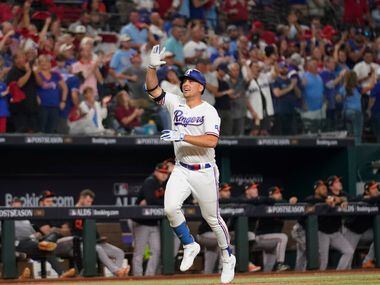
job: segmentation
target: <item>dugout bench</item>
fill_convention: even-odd
[[[3,265],[3,278],[8,279],[18,278],[16,263],[14,238],[15,240],[14,220],[29,220],[48,219],[57,220],[84,219],[83,252],[84,277],[92,277],[97,275],[97,260],[95,247],[96,243],[96,220],[107,221],[116,221],[121,219],[132,218],[161,219],[161,233],[163,274],[174,274],[173,243],[173,233],[168,221],[164,216],[163,207],[142,207],[134,206],[126,207],[104,206],[96,206],[89,208],[16,208],[0,207],[0,219],[2,223],[2,249],[1,257]],[[304,204],[291,205],[287,204],[278,204],[271,206],[231,205],[221,207],[221,215],[225,217],[235,217],[235,239],[237,263],[236,272],[245,272],[247,268],[249,255],[248,246],[248,217],[269,217],[274,216],[286,219],[296,219],[301,216],[307,216],[306,242],[307,248],[308,269],[319,269],[318,236],[318,215],[374,215],[374,235],[376,262],[376,267],[380,268],[380,213],[378,207],[361,203],[350,203],[347,209],[336,208],[335,211],[327,211],[320,205],[311,206]],[[187,220],[195,220],[200,219],[201,215],[199,207],[187,206],[183,209]]]

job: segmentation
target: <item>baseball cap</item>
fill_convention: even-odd
[[[246,184],[244,188],[246,190],[254,188],[258,189],[259,184],[255,182],[251,182],[253,183]]]
[[[199,64],[204,64],[206,65],[211,63],[210,59],[200,58],[196,60],[196,65]],[[378,69],[379,71],[380,69],[380,68]]]
[[[237,26],[235,25],[229,25],[227,28],[227,32],[230,32],[234,30],[237,30]]]
[[[380,186],[379,183],[373,180],[371,181],[369,181],[365,183],[364,187],[364,191],[367,192],[374,187],[375,187],[379,190],[380,190]]]
[[[224,36],[222,37],[221,38],[221,42],[222,44],[229,43],[230,43],[231,39],[229,37],[225,36]]]
[[[34,13],[33,13],[31,17],[32,19],[37,20],[45,20],[50,17],[51,17],[51,13],[50,13],[47,11],[38,11]]]
[[[298,53],[294,53],[290,56],[290,60],[295,64],[298,65],[302,64],[302,58],[300,54]]]
[[[84,33],[82,34],[86,33],[86,27],[82,25],[79,25],[75,27],[74,32],[74,33],[78,34],[79,33]]]
[[[330,186],[337,180],[341,181],[340,180],[343,178],[335,175],[331,175],[333,176],[329,176],[327,180],[328,187],[329,186]]]
[[[95,40],[93,38],[89,37],[85,36],[87,37],[85,37],[81,40],[80,45],[81,47],[87,44],[88,43],[89,43],[93,44]]]
[[[319,180],[315,181],[313,185],[313,189],[316,190],[319,186],[323,185],[327,185],[326,184],[323,180]]]
[[[7,88],[8,88],[6,84],[0,81],[0,94],[7,90]]]
[[[51,198],[56,196],[54,192],[53,194],[53,192],[49,190],[46,190],[42,192],[41,195],[42,196],[41,199],[42,200],[47,198]]]
[[[228,65],[226,63],[222,63],[218,65],[216,69],[219,70],[221,70],[225,72],[226,73],[228,73]]]
[[[163,163],[167,164],[168,163],[175,164],[175,159],[171,157],[172,158],[169,158],[163,161]]]
[[[61,53],[62,53],[73,48],[74,46],[75,45],[71,44],[64,43],[64,44],[60,46],[59,51]]]
[[[119,36],[119,40],[120,42],[129,41],[132,39],[128,34],[124,34]]]
[[[231,189],[231,185],[227,183],[222,183],[219,188],[219,191],[230,191]]]
[[[277,186],[273,186],[274,187],[270,187],[268,190],[268,194],[269,196],[277,193],[281,193],[282,191],[282,189],[281,188]]]
[[[163,58],[174,57],[174,53],[170,51],[166,51],[163,55]]]
[[[168,165],[165,163],[160,163],[156,165],[155,170],[161,173],[165,173],[165,174],[169,173]]]
[[[279,68],[288,68],[288,66],[286,62],[284,61],[282,61],[278,63]]]
[[[193,80],[199,83],[205,87],[206,86],[206,80],[204,76],[199,70],[195,69],[188,69],[184,74],[184,75],[180,77],[181,83],[181,92],[182,90],[182,84],[185,79],[188,79]],[[203,90],[202,95],[205,89]]]
[[[253,27],[257,29],[263,28],[264,25],[263,24],[261,21],[254,21],[252,24],[252,29]]]
[[[20,203],[24,203],[23,202],[20,197],[15,196],[15,198],[14,196],[11,202],[12,203],[18,203],[16,202]]]
[[[41,196],[38,202],[40,203],[42,201],[48,198],[52,198],[56,196],[52,191],[46,190],[42,192],[41,195]]]

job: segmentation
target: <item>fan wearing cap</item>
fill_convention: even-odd
[[[130,12],[129,17],[129,24],[128,24],[121,29],[120,34],[123,35],[128,34],[132,38],[131,47],[135,49],[140,49],[143,44],[147,42],[148,38],[148,30],[149,26],[147,24],[140,22],[140,16],[137,10],[135,10]]]
[[[346,270],[350,268],[354,252],[354,250],[349,242],[346,240],[341,231],[342,227],[342,216],[318,216],[318,235],[320,259],[320,270],[326,270],[328,263],[330,247],[334,248],[341,252],[341,257],[337,266],[337,270]],[[333,175],[328,178],[326,183],[328,187],[328,195],[324,202],[326,203],[326,207],[336,208],[336,206],[343,207],[347,207],[347,202],[353,199],[346,193],[342,191],[343,187],[341,181],[341,177]],[[314,200],[315,203],[321,203],[317,200]],[[312,198],[310,201],[313,202]]]
[[[217,48],[215,52],[211,54],[210,59],[213,64],[217,66],[218,65],[222,63],[226,63],[227,64],[231,62],[236,60],[236,58],[234,58],[233,54],[230,53],[230,38],[225,36],[226,37],[223,37],[219,38],[219,42]]]
[[[156,275],[158,267],[160,263],[161,248],[160,243],[160,228],[158,223],[159,221],[155,219],[151,220],[145,219],[134,219],[133,227],[134,243],[134,250],[132,262],[133,266],[133,276],[151,276]],[[164,206],[164,187],[169,175],[169,166],[165,163],[157,164],[153,173],[144,180],[142,187],[139,192],[136,204],[142,206]],[[143,264],[146,245],[149,245],[150,251],[150,256],[144,275]]]
[[[273,82],[272,87],[274,98],[273,102],[275,111],[274,134],[279,135],[292,135],[296,134],[296,112],[297,100],[301,98],[301,92],[297,84],[297,78],[288,78],[288,66],[285,61],[278,64],[278,75]]]
[[[343,232],[344,236],[351,245],[354,250],[356,249],[358,244],[360,240],[373,241],[373,230],[374,215],[361,215],[359,216],[350,216],[345,220]],[[364,193],[358,196],[355,200],[361,202],[365,202],[369,204],[376,205],[380,204],[380,187],[378,182],[374,181],[369,181],[364,184]],[[371,264],[374,266],[374,261],[373,242],[370,249],[363,262],[363,267],[372,267]]]
[[[284,263],[285,257],[286,248],[288,241],[288,236],[282,232],[284,222],[281,218],[272,217],[268,218],[259,218],[255,234],[256,234],[256,242],[260,244],[266,241],[276,239],[278,243],[274,254],[267,254],[263,256],[267,258],[264,261],[264,271],[285,271],[290,269],[290,267]],[[266,204],[270,205],[278,203],[288,203],[284,199],[283,201],[282,190],[279,186],[275,186],[268,189],[268,199]],[[293,204],[297,203],[297,197],[293,197],[289,199],[289,203]]]
[[[158,84],[156,68],[166,63],[162,59],[165,50],[161,51],[158,45],[153,47],[150,57],[147,71],[145,88],[150,97],[157,103],[165,106],[168,110],[172,123],[172,130],[162,130],[161,140],[173,142],[176,160],[176,164],[167,184],[164,202],[165,213],[172,227],[184,246],[184,257],[181,262],[180,271],[187,271],[192,265],[196,256],[200,251],[200,247],[191,234],[181,209],[183,203],[190,194],[198,201],[203,217],[216,235],[219,247],[222,251],[222,261],[223,265],[221,277],[221,283],[230,283],[234,277],[234,268],[237,260],[232,254],[227,226],[220,215],[218,201],[218,184],[219,172],[215,160],[215,148],[218,142],[220,127],[220,119],[215,108],[202,100],[202,95],[206,87],[206,81],[204,76],[198,69],[188,69],[181,78],[181,89],[183,93],[183,98],[163,90]]]
[[[112,77],[117,80],[121,87],[125,87],[124,86],[128,80],[133,81],[137,80],[137,76],[129,75],[125,74],[124,71],[131,66],[131,58],[136,54],[135,50],[131,48],[131,38],[128,34],[124,34],[119,37],[120,46],[116,51],[112,57],[110,64],[110,68],[109,72]]]

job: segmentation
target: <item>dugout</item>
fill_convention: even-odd
[[[72,206],[78,193],[85,188],[90,188],[98,194],[94,204],[127,206],[133,204],[133,196],[143,180],[153,169],[156,163],[173,156],[172,144],[160,141],[158,137],[80,137],[25,135],[3,135],[0,139],[0,151],[4,162],[0,166],[0,186],[3,190],[0,196],[0,202],[3,206],[11,195],[25,195],[31,193],[26,199],[31,205],[38,200],[38,195],[42,190],[49,189],[60,195],[63,206]],[[234,181],[238,185],[249,179],[256,179],[263,184],[263,188],[270,185],[277,184],[285,189],[284,197],[297,196],[303,198],[311,193],[311,185],[317,178],[325,178],[332,174],[343,176],[345,190],[354,195],[356,191],[357,176],[361,176],[363,180],[377,178],[373,173],[370,165],[371,161],[380,159],[380,147],[376,145],[365,145],[355,146],[351,139],[327,139],[306,137],[288,138],[269,138],[221,138],[217,150],[217,162],[220,170],[222,182]],[[128,184],[125,198],[117,190],[124,184]],[[164,232],[164,238],[170,239],[168,232]]]
[[[91,188],[99,195],[95,202],[110,205],[118,203],[117,192],[120,184],[127,184],[131,193],[138,191],[138,186],[153,169],[156,163],[173,156],[172,144],[160,141],[158,137],[84,137],[7,135],[0,137],[0,153],[3,161],[0,167],[0,187],[5,190],[0,197],[0,202],[3,206],[12,195],[24,195],[29,191],[31,196],[24,198],[32,204],[42,190],[49,189],[62,196],[62,205],[69,206],[83,188]],[[217,150],[217,161],[220,171],[221,182],[235,182],[238,186],[251,179],[261,182],[264,189],[272,185],[277,184],[285,189],[285,196],[297,196],[302,198],[310,194],[313,182],[318,179],[324,179],[333,174],[342,176],[345,190],[354,195],[357,172],[357,156],[360,163],[372,159],[380,159],[380,151],[378,146],[366,146],[354,147],[352,139],[291,138],[267,138],[221,138]],[[124,204],[132,204],[132,199],[124,200]]]

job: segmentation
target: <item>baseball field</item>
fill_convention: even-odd
[[[309,285],[307,284],[320,285],[380,285],[380,270],[372,270],[370,271],[357,271],[343,272],[331,271],[322,273],[320,272],[296,273],[267,274],[263,273],[249,274],[238,274],[232,284],[272,285],[298,284]],[[107,279],[86,279],[62,280],[49,280],[17,281],[0,281],[0,284],[18,284],[45,285],[49,284],[88,285],[154,285],[183,285],[200,284],[204,285],[213,284],[219,284],[219,276],[215,275],[178,275],[170,277],[158,276],[151,278],[130,278],[113,280]]]

